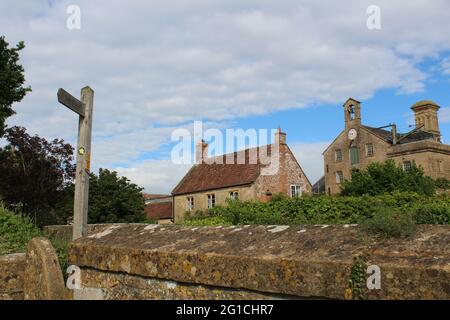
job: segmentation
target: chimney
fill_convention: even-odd
[[[286,143],[286,133],[282,132],[280,127],[278,127],[278,129],[274,136],[275,143],[281,145],[285,145]]]
[[[195,150],[195,160],[197,164],[204,163],[204,160],[207,158],[208,154],[208,144],[202,139],[197,142]]]
[[[392,124],[391,127],[392,131],[391,129],[392,135],[392,144],[395,145],[397,144],[397,128],[396,124]]]
[[[410,108],[414,111],[415,121],[416,128],[423,126],[421,130],[431,133],[435,135],[435,140],[439,142],[441,136],[439,128],[438,117],[438,110],[441,108],[437,104],[430,100],[424,100],[416,103]]]

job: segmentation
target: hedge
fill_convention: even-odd
[[[374,217],[379,211],[394,209],[401,212],[411,214],[419,224],[450,224],[450,199],[447,195],[435,196],[427,196],[409,192],[404,192],[375,196],[307,196],[296,198],[280,198],[264,203],[256,201],[230,201],[227,206],[218,206],[206,212],[200,213],[187,217],[185,224],[191,225],[244,224],[265,224],[270,225],[280,224],[284,225],[299,224],[347,224],[360,223]]]

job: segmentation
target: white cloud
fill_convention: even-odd
[[[439,119],[440,123],[450,123],[450,107],[443,107],[445,108],[441,108],[439,112]]]
[[[450,58],[446,58],[441,61],[441,65],[443,73],[447,75],[450,75]]]
[[[303,169],[306,175],[313,185],[318,179],[324,175],[324,165],[322,153],[330,144],[332,142],[319,142],[311,143],[295,142],[290,144],[290,147],[300,165]]]
[[[100,166],[113,166],[119,163],[134,164],[145,153],[157,150],[170,140],[170,130],[194,119],[222,122],[239,117],[257,115],[290,108],[303,108],[311,104],[344,102],[349,96],[366,99],[380,89],[393,88],[402,93],[422,91],[426,75],[417,66],[425,57],[436,57],[450,48],[449,1],[440,0],[395,1],[379,0],[377,4],[381,9],[382,29],[374,32],[366,28],[366,9],[373,1],[350,0],[322,2],[289,0],[278,2],[266,0],[252,0],[243,2],[195,0],[143,1],[76,1],[81,9],[81,31],[66,30],[66,9],[73,1],[30,2],[25,0],[7,0],[0,3],[0,29],[12,44],[23,39],[27,46],[22,55],[27,82],[34,89],[16,108],[19,114],[8,121],[9,125],[19,124],[40,135],[49,138],[59,136],[74,143],[76,137],[77,117],[56,102],[56,91],[61,86],[77,96],[81,87],[88,84],[95,90],[94,114],[94,160]]]
[[[169,194],[187,172],[192,165],[185,165],[175,164],[169,160],[145,160],[147,161],[142,161],[133,165],[128,168],[114,168],[120,175],[125,176],[134,183],[144,188],[146,193],[161,194]]]

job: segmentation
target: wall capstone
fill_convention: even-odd
[[[367,265],[377,265],[381,271],[381,289],[368,290],[363,283],[364,294],[367,299],[450,299],[450,226],[436,225],[432,226],[426,225],[419,226],[414,236],[403,239],[390,239],[382,240],[365,236],[361,229],[356,225],[272,226],[192,227],[172,225],[134,225],[113,226],[70,243],[68,257],[69,263],[81,268],[82,286],[102,290],[106,299],[120,298],[124,299],[155,298],[199,299],[230,298],[236,293],[227,296],[220,293],[238,290],[248,299],[265,296],[308,298],[313,297],[340,299],[348,298],[348,283],[355,257],[364,254],[367,258]]]

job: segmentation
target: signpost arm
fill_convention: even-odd
[[[89,87],[84,87],[81,91],[81,99],[84,109],[83,116],[80,115],[79,119],[78,140],[76,160],[77,158],[76,168],[74,206],[73,239],[74,240],[86,235],[88,206],[89,184],[89,178],[91,151],[91,137],[93,110],[93,105],[94,91]]]

